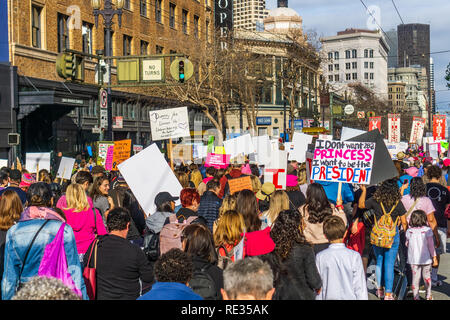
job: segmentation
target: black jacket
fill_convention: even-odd
[[[144,284],[153,283],[153,270],[143,251],[136,245],[127,240],[115,235],[107,234],[109,235],[100,236],[97,251],[97,264],[96,269],[97,289],[97,300],[136,300],[140,295],[140,288],[139,278]],[[84,257],[84,266],[86,266],[92,247],[92,243]],[[90,267],[93,267],[93,259],[91,259]]]
[[[315,290],[320,289],[323,284],[316,266],[314,252],[311,246],[298,244],[296,243],[291,250],[289,255],[282,263],[285,268],[288,272],[293,285],[289,286],[286,290],[284,290],[278,298],[282,300],[315,300],[316,295]]]
[[[217,293],[217,296],[221,299],[223,298],[222,297],[220,289],[223,288],[224,284],[223,275],[223,270],[212,264],[208,261],[198,256],[193,256],[192,259],[194,267],[194,271],[196,270],[200,270],[206,266],[207,267],[205,271],[205,272],[209,274],[214,281]]]
[[[222,199],[219,198],[214,192],[210,191],[206,191],[202,196],[200,201],[200,205],[198,211],[198,215],[205,218],[207,225],[211,232],[213,231],[213,224],[217,219],[219,214],[219,210],[222,204]]]
[[[303,194],[300,190],[296,191],[288,191],[287,194],[289,198],[290,202],[290,209],[292,210],[296,210],[304,204],[305,204],[306,200],[304,195]]]

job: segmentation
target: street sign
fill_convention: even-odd
[[[106,128],[108,124],[108,117],[107,110],[105,109],[100,109],[100,128]]]
[[[20,134],[16,133],[8,133],[8,145],[11,146],[15,146],[20,144]]]
[[[96,134],[100,134],[101,132],[101,128],[97,127],[93,127],[92,129],[92,133]]]
[[[345,114],[349,115],[353,114],[354,110],[354,107],[353,106],[349,104],[350,105],[346,105],[344,109]]]
[[[361,112],[357,112],[357,118],[360,119],[364,119],[365,117],[365,112],[363,111],[359,111]]]
[[[107,91],[103,89],[100,89],[99,95],[100,107],[102,109],[106,109],[107,107],[107,101],[108,97],[107,95]]]
[[[159,58],[161,59],[146,59],[142,60],[142,81],[163,81],[165,80],[164,73],[164,67],[163,58]]]
[[[194,72],[194,67],[191,61],[186,58],[177,58],[171,63],[170,68],[170,72],[174,80],[180,81],[179,72],[179,65],[180,61],[184,61],[184,76],[185,74],[184,82],[187,81],[193,76]]]
[[[123,128],[123,116],[116,116],[115,118],[114,116],[114,121],[113,128]]]

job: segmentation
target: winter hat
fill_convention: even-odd
[[[270,235],[271,227],[266,227],[265,229],[248,233],[245,234],[244,246],[245,250],[245,256],[257,256],[267,254],[271,252],[275,249],[275,244]]]
[[[286,178],[287,178],[286,181],[286,186],[289,187],[293,187],[298,186],[298,177],[295,175],[287,175]]]
[[[269,200],[267,199],[275,190],[276,189],[274,184],[270,182],[265,182],[262,186],[260,192],[259,190],[256,194],[256,198],[260,200]]]
[[[246,164],[246,165],[242,167],[241,172],[243,174],[250,175],[252,174],[251,169],[249,164]]]
[[[405,168],[405,172],[409,175],[413,177],[417,177],[419,169],[416,167],[410,167],[406,169]]]
[[[28,187],[32,184],[36,182],[34,178],[30,175],[32,174],[25,173],[23,174],[22,175],[22,180],[20,184],[19,183],[19,187]]]

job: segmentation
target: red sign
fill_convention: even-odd
[[[388,139],[389,143],[399,143],[400,141],[400,114],[388,114],[388,131],[389,129]]]
[[[227,168],[230,162],[231,155],[222,154],[218,154],[208,153],[207,156],[205,163],[205,167],[214,167],[218,169],[223,169]]]
[[[377,116],[379,117],[370,117],[369,120],[369,131],[371,131],[377,128],[381,133],[381,116]]]
[[[434,115],[433,120],[433,137],[435,141],[444,140],[445,140],[446,117],[446,115]]]
[[[410,138],[409,144],[421,144],[422,139],[426,120],[425,118],[417,117],[413,117],[413,120]]]

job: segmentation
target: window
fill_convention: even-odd
[[[159,23],[162,23],[162,16],[161,12],[162,0],[155,0],[155,21]]]
[[[334,67],[336,71],[339,71],[339,64],[335,64]]]
[[[124,35],[123,38],[123,54],[124,56],[131,55],[131,47],[132,37],[130,36]]]
[[[163,54],[164,47],[157,45],[156,46],[156,54]]]
[[[364,68],[368,69],[367,68],[369,67],[369,63],[368,62],[364,62]]]
[[[352,73],[352,78],[353,80],[357,80],[357,73]]]
[[[331,64],[329,65],[328,66],[328,71],[333,71],[333,65]]]
[[[194,16],[194,37],[197,38],[199,37],[199,17],[195,15]]]
[[[352,62],[352,69],[357,69],[357,62]]]
[[[366,49],[364,51],[364,58],[368,58],[369,51],[370,50]]]
[[[332,82],[333,80],[333,75],[329,75],[328,78],[329,82]]]
[[[176,5],[172,3],[170,3],[169,6],[169,25],[170,27],[175,29],[175,13]]]
[[[131,9],[130,2],[130,0],[125,0],[124,3],[124,4],[123,8],[129,10]]]
[[[351,64],[350,63],[346,63],[346,70],[352,69],[351,68]]]
[[[374,69],[374,62],[370,62],[370,69]]]
[[[373,80],[374,78],[374,73],[370,73],[370,79]]]
[[[339,80],[339,75],[335,75],[334,78],[336,79],[334,79],[337,83]]]
[[[188,11],[183,9],[182,12],[182,27],[183,33],[187,34],[188,32],[187,33],[188,27]]]
[[[143,55],[147,55],[148,53],[148,47],[149,43],[145,41],[141,40],[140,43],[140,54]]]
[[[328,54],[328,59],[331,60],[333,59],[333,54],[334,53],[330,52]]]
[[[339,52],[334,52],[334,59],[337,60],[339,59]]]
[[[358,50],[354,49],[352,51],[352,58],[357,58],[357,51]]]
[[[350,59],[350,50],[346,50],[345,54],[346,52],[346,59]]]
[[[205,37],[207,42],[209,42],[209,26],[210,24],[209,20],[206,20],[205,33]]]
[[[58,52],[61,52],[65,50],[63,49],[69,49],[69,32],[67,26],[67,24],[68,16],[58,13],[57,17],[58,25]]]
[[[351,80],[351,75],[352,74],[348,73],[346,75],[346,80]]]
[[[178,52],[175,50],[170,50],[169,54],[170,53],[171,54],[175,54]],[[170,62],[172,63],[175,59],[175,57],[170,57]]]
[[[32,46],[36,48],[41,48],[41,16],[42,8],[34,5],[32,7]]]
[[[140,0],[140,14],[143,16],[147,17],[147,0]]]
[[[88,54],[92,54],[93,50],[92,49],[92,31],[93,25],[89,24],[90,23],[83,22],[82,29],[82,50],[83,52]]]
[[[370,50],[370,52],[369,57],[372,58],[374,57],[374,50]]]
[[[369,74],[368,73],[364,73],[364,79],[367,80],[369,79]]]

